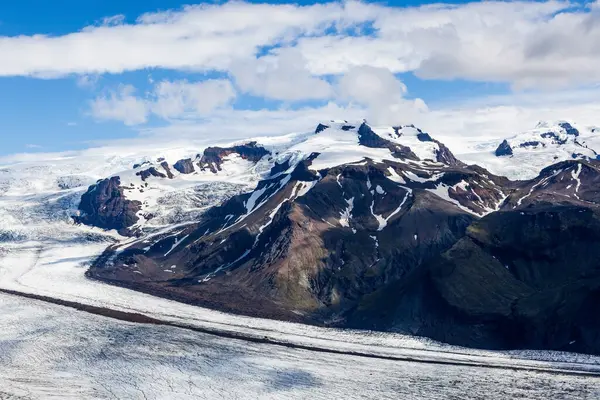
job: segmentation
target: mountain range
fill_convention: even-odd
[[[0,215],[6,221],[27,219],[8,206],[9,200],[30,199],[40,213],[27,214],[46,221],[51,213],[62,224],[70,224],[72,240],[81,225],[114,232],[115,239],[85,273],[89,278],[180,301],[248,315],[336,327],[401,332],[465,346],[498,349],[527,348],[600,353],[600,324],[593,309],[600,296],[600,269],[597,262],[600,237],[600,163],[597,159],[597,128],[578,127],[568,122],[541,123],[534,129],[494,143],[483,143],[479,152],[462,160],[440,141],[415,126],[374,127],[365,122],[329,121],[320,123],[313,131],[208,147],[198,152],[166,157],[145,157],[96,180],[88,170],[74,171],[66,163],[54,178],[44,180],[45,202],[30,194],[40,188],[15,178],[17,170],[26,175],[23,166],[4,168]],[[8,242],[39,240],[40,230],[31,227],[0,232]],[[96,177],[108,170],[99,168]],[[128,164],[119,160],[118,169]]]

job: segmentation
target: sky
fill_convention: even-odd
[[[191,138],[237,138],[288,133],[314,128],[319,121],[334,119],[365,119],[373,125],[414,124],[442,137],[501,137],[534,127],[538,120],[563,119],[586,125],[600,126],[600,1],[470,2],[430,3],[413,0],[401,2],[221,2],[193,3],[170,0],[120,1],[114,0],[19,0],[0,4],[0,155],[80,149],[124,139],[161,142]]]

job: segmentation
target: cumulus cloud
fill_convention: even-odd
[[[188,114],[195,116],[203,116],[207,115],[217,108],[223,107],[231,103],[236,98],[236,92],[229,80],[219,79],[214,79],[193,83],[184,80],[172,82],[170,81],[161,81],[155,87],[153,95],[153,99],[150,103],[150,108],[154,114],[165,119],[182,117]]]
[[[306,61],[299,49],[291,48],[279,49],[276,55],[265,56],[257,59],[253,58],[248,60],[232,64],[231,70],[237,84],[242,91],[254,95],[273,99],[289,101],[321,99],[331,98],[332,88],[326,80],[313,76],[306,67]]]
[[[351,1],[301,6],[289,4],[254,4],[242,2],[189,6],[179,10],[141,15],[134,23],[126,23],[122,16],[108,17],[100,24],[61,36],[34,35],[30,36],[0,37],[0,76],[26,75],[49,78],[71,74],[91,74],[116,73],[147,68],[232,72],[248,91],[295,99],[297,95],[280,84],[273,84],[262,72],[266,70],[286,76],[278,66],[296,58],[299,64],[297,74],[311,84],[319,87],[318,93],[327,93],[326,84],[307,74],[305,70],[316,76],[341,74],[356,66],[373,66],[400,72],[413,71],[423,78],[450,79],[458,78],[482,81],[507,82],[519,88],[574,85],[600,81],[600,20],[598,1],[576,8],[570,2],[549,0],[542,2],[489,2],[448,5],[441,4],[402,8]],[[257,76],[248,78],[238,67],[247,62]],[[302,54],[284,52],[281,47],[292,47]],[[270,57],[256,57],[266,51]]]
[[[339,79],[338,89],[341,99],[346,99],[366,107],[367,118],[370,122],[380,125],[392,125],[414,120],[417,114],[427,111],[427,107],[424,101],[420,99],[410,100],[405,99],[404,96],[407,92],[407,87],[387,69],[368,66],[352,68]]]
[[[99,120],[112,120],[121,121],[127,125],[139,125],[147,122],[151,114],[163,119],[172,119],[189,117],[196,118],[208,115],[216,109],[228,106],[236,98],[236,93],[230,81],[221,79],[212,79],[199,82],[191,83],[186,80],[172,81],[166,80],[156,83],[152,91],[143,96],[138,96],[134,87],[130,85],[122,85],[115,91],[111,91],[106,95],[99,96],[90,103],[90,112],[93,117]]]
[[[309,6],[254,4],[239,2],[219,4],[189,6],[177,11],[141,15],[134,24],[125,24],[121,18],[108,18],[109,25],[93,26],[62,36],[36,35],[32,36],[0,37],[0,57],[4,61],[0,66],[0,75],[57,76],[74,73],[81,74],[116,73],[147,68],[156,68],[208,70],[226,70],[234,60],[246,59],[255,55],[259,48],[288,43],[299,36],[323,34],[327,29],[337,25],[358,22],[364,18],[356,6],[339,3],[320,4]]]
[[[135,125],[144,123],[148,120],[149,110],[146,102],[135,96],[135,88],[130,85],[121,85],[117,90],[111,91],[106,95],[101,96],[92,101],[90,105],[90,111],[92,116],[99,120],[114,120],[121,121],[127,125]]]

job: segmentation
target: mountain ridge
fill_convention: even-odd
[[[541,251],[544,224],[527,222],[527,215],[571,221],[565,230],[576,232],[598,219],[596,184],[600,163],[594,160],[562,161],[543,170],[538,177],[527,181],[513,181],[494,175],[480,166],[469,166],[456,159],[446,146],[411,126],[377,130],[363,122],[359,127],[345,123],[335,127],[319,125],[313,136],[276,155],[268,172],[252,192],[235,196],[206,212],[198,222],[176,228],[152,238],[143,237],[114,247],[112,252],[88,270],[89,277],[184,301],[251,315],[344,327],[399,331],[468,346],[499,348],[547,348],[598,353],[600,349],[587,337],[595,335],[597,326],[587,327],[581,319],[552,320],[547,329],[563,333],[541,338],[534,330],[545,329],[532,309],[545,313],[555,312],[556,302],[547,302],[546,311],[539,308],[550,292],[564,301],[570,301],[557,287],[571,281],[583,292],[595,297],[598,288],[594,284],[578,285],[581,272],[594,277],[599,274],[592,262],[581,263],[583,267],[547,281],[550,286],[542,291],[537,280],[526,279],[521,264],[503,265],[497,256],[505,252],[519,254],[519,239],[497,248],[496,232],[503,228],[507,239],[522,232],[532,232],[526,243]],[[546,261],[535,252],[527,257],[529,276]],[[560,266],[569,260],[562,254],[551,255]],[[572,299],[585,309],[589,301],[579,296]],[[589,216],[582,220],[570,216],[582,212]],[[355,160],[355,153],[364,149],[364,158]],[[380,319],[379,315],[391,312],[396,317]],[[516,301],[524,306],[516,311],[512,308]]]

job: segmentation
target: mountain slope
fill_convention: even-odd
[[[501,211],[490,214],[468,226],[466,235],[440,256],[415,271],[404,280],[382,289],[360,303],[349,315],[351,326],[406,332],[463,345],[498,348],[550,349],[599,353],[600,326],[593,310],[600,294],[600,269],[597,262],[600,242],[600,199],[597,194],[597,180],[600,176],[600,162],[568,161],[546,168],[538,178],[524,184],[507,199]],[[577,190],[565,190],[575,178],[580,186]],[[382,309],[381,304],[392,305]]]
[[[385,129],[378,134],[365,123],[358,126],[344,125],[322,129],[305,141],[280,154],[282,162],[274,165],[269,176],[258,184],[253,192],[234,197],[204,214],[200,222],[165,232],[153,238],[142,238],[114,249],[116,253],[108,263],[99,263],[89,271],[91,276],[195,302],[206,303],[230,310],[269,316],[305,315],[309,319],[330,319],[352,306],[364,296],[398,279],[433,257],[448,249],[463,236],[468,225],[476,218],[499,209],[509,192],[510,181],[492,175],[479,167],[469,167],[456,160],[448,149],[421,132],[412,129],[407,132],[396,129],[388,140]],[[261,304],[260,308],[248,304],[248,299]],[[413,145],[412,149],[402,144],[405,139]]]

